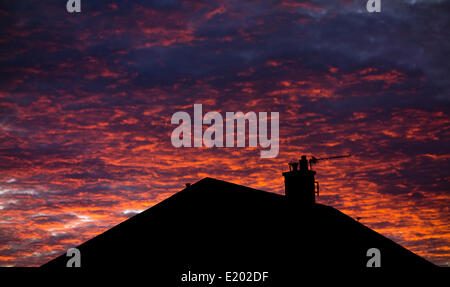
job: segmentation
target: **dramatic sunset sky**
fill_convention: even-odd
[[[426,0],[382,0],[382,12],[369,14],[365,8],[367,0],[249,1],[168,0],[102,1],[82,0],[82,13],[67,14],[65,1],[1,0],[0,9],[0,266],[37,266],[157,203],[194,182],[208,176],[272,192],[284,193],[282,172],[288,169],[287,163],[303,154],[319,157],[352,153],[349,159],[324,162],[316,166],[321,189],[320,203],[331,205],[414,252],[439,265],[448,265],[450,261],[450,80],[448,75],[450,48],[450,1]],[[260,159],[259,148],[174,148],[171,143],[171,115],[177,111],[193,112],[194,103],[203,104],[203,111],[280,112],[280,152],[276,159]]]

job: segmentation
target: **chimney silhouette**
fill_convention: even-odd
[[[298,163],[294,162],[289,163],[290,170],[288,172],[284,172],[283,175],[285,179],[285,194],[289,201],[296,206],[304,207],[306,208],[314,206],[315,202],[316,186],[317,183],[317,195],[319,195],[319,189],[318,182],[315,181],[315,177],[316,172],[308,168],[308,162],[306,156],[302,155]]]

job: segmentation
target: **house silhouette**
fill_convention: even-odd
[[[361,271],[379,269],[366,267],[368,260],[367,251],[372,248],[377,248],[381,254],[381,267],[385,269],[399,269],[435,268],[433,264],[331,207],[316,203],[307,207],[297,208],[295,203],[290,202],[287,196],[258,190],[211,178],[204,178],[156,205],[134,216],[77,247],[81,254],[81,269],[88,270],[139,270],[147,273],[154,279],[159,278],[171,286],[179,283],[179,277],[182,272],[257,271],[270,271],[270,280],[291,282],[300,275],[319,270],[333,270],[340,269]],[[64,254],[43,265],[42,269],[65,268],[69,258]]]

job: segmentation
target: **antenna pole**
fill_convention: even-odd
[[[347,154],[349,155],[344,155],[336,156],[321,158],[317,158],[313,156],[309,159],[310,169],[312,169],[312,165],[315,164],[317,164],[319,161],[328,160],[343,158],[351,157],[351,154]]]

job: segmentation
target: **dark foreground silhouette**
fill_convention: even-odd
[[[81,269],[114,269],[145,270],[151,279],[157,277],[167,282],[180,283],[180,276],[188,271],[202,273],[225,271],[268,271],[272,280],[292,281],[297,279],[310,271],[343,269],[359,271],[380,269],[366,267],[368,259],[367,250],[371,248],[378,248],[381,253],[381,268],[409,269],[426,268],[433,268],[434,265],[397,244],[331,207],[319,204],[301,209],[287,197],[209,178],[205,178],[156,205],[116,226],[79,246],[81,254]],[[49,270],[58,267],[65,268],[69,258],[64,254],[41,267]]]

